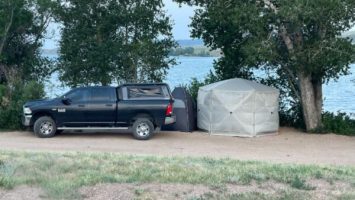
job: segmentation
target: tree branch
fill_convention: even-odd
[[[292,41],[289,35],[285,26],[283,25],[281,25],[279,32],[279,33],[287,48],[289,52],[291,58],[292,60],[292,55],[294,52],[294,46]],[[269,0],[263,0],[263,1],[267,7],[268,6],[271,10],[273,10],[275,14],[278,14],[278,8]]]
[[[49,24],[51,18],[48,16],[44,16],[42,22],[40,26],[40,28],[39,32],[38,32],[36,37],[34,41],[36,43],[38,43],[39,39],[41,39],[43,33],[43,31],[44,33],[47,28]]]
[[[301,100],[301,96],[299,92],[296,88],[295,84],[293,83],[297,83],[297,79],[295,75],[293,73],[291,69],[287,66],[283,67],[285,68],[287,73],[285,74],[288,74],[288,78],[287,78],[291,88],[291,90],[293,90],[296,96],[299,100]]]
[[[2,54],[3,50],[4,47],[6,42],[8,33],[12,25],[13,21],[14,12],[14,8],[12,8],[11,11],[10,20],[8,24],[6,25],[4,35],[0,45],[0,55]]]

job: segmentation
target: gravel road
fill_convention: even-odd
[[[92,152],[109,152],[127,154],[144,155],[205,157],[224,158],[226,157],[243,160],[252,160],[267,161],[281,163],[325,164],[344,165],[350,165],[355,166],[355,137],[341,136],[332,134],[320,135],[302,133],[296,130],[288,128],[281,128],[278,135],[255,138],[244,138],[220,136],[211,136],[202,132],[187,133],[177,132],[159,132],[155,137],[148,141],[138,141],[133,139],[129,134],[105,133],[63,133],[53,138],[47,139],[41,139],[36,137],[30,132],[0,132],[0,150],[20,150],[43,151],[69,151]]]

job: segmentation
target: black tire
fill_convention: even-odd
[[[34,132],[37,137],[44,138],[49,138],[54,136],[56,132],[56,126],[55,122],[52,118],[47,116],[42,116],[44,117],[40,117],[35,121],[34,126]]]
[[[133,133],[134,138],[138,140],[147,140],[151,138],[153,136],[154,132],[154,127],[152,122],[151,121],[151,120],[144,118],[139,118],[134,122],[132,127]]]

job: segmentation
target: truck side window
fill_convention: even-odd
[[[70,99],[74,102],[77,102],[88,101],[89,97],[90,93],[89,95],[89,90],[87,89],[78,89],[76,90],[75,90],[69,93],[66,97]]]
[[[113,88],[92,88],[91,93],[92,93],[91,98],[92,101],[115,101],[116,99],[115,89]]]
[[[163,98],[165,97],[164,92],[163,92],[161,87],[128,87],[128,97],[129,99],[134,98]]]

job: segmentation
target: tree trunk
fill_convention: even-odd
[[[322,95],[322,80],[316,79],[317,80],[313,80],[311,75],[307,75],[303,73],[299,73],[298,75],[301,94],[301,101],[303,113],[303,115],[306,127],[307,132],[315,131],[320,129],[322,126],[322,121],[321,117],[322,113],[322,106],[323,102]]]

